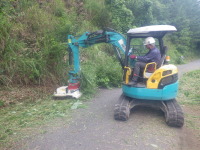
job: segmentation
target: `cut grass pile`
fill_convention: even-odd
[[[21,101],[21,97],[13,104],[11,104],[5,107],[0,108],[0,149],[7,147],[21,140],[29,137],[33,137],[35,135],[47,132],[49,127],[52,129],[61,126],[69,124],[69,121],[71,117],[71,113],[72,109],[80,108],[81,107],[86,107],[81,103],[88,97],[84,97],[80,100],[73,99],[63,100],[53,100],[51,94],[44,96],[45,94],[41,91],[39,94],[38,89],[35,89],[37,95],[44,95],[42,96],[33,96],[29,97],[25,94],[22,95],[28,99]],[[13,97],[13,95],[7,95],[7,97]],[[34,87],[30,89],[34,91]],[[12,91],[13,93],[17,92]],[[23,93],[25,92],[20,91]]]
[[[21,139],[32,131],[32,133],[38,133],[38,129],[36,128],[40,128],[40,126],[46,123],[47,123],[53,119],[60,117],[69,119],[70,118],[69,111],[71,106],[72,101],[54,101],[49,98],[48,98],[44,100],[38,100],[37,102],[31,103],[21,103],[1,109],[0,114],[1,118],[0,121],[0,142],[5,144],[5,143],[9,142],[10,143],[14,142],[13,139],[17,138],[19,140]]]

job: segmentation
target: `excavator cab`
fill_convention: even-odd
[[[130,110],[137,106],[143,106],[152,107],[157,109],[161,109],[165,114],[166,122],[169,126],[182,127],[184,123],[184,119],[183,114],[181,107],[177,104],[176,98],[178,90],[178,71],[175,65],[169,63],[166,59],[167,48],[164,44],[163,37],[168,33],[177,31],[174,26],[166,25],[156,25],[152,26],[149,26],[131,29],[127,32],[127,41],[126,50],[125,54],[124,80],[122,84],[122,89],[123,93],[119,99],[118,103],[115,106],[114,116],[116,120],[128,120],[130,114]],[[144,39],[148,37],[154,37],[156,40],[158,45],[155,46],[160,50],[161,54],[161,58],[159,63],[148,63],[140,75],[140,82],[135,85],[131,85],[132,71],[134,68],[129,57],[130,53],[137,55],[141,55],[137,53],[140,49],[134,49],[135,45],[132,45],[133,41],[142,41],[137,39]]]

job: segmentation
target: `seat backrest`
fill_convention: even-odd
[[[156,69],[157,67],[155,66],[157,66],[155,62],[150,62],[152,63],[147,63],[144,69],[143,74],[143,78],[149,78],[153,73]]]
[[[143,75],[144,78],[148,78],[153,74],[155,70],[161,67],[164,63],[166,55],[167,50],[168,50],[167,46],[164,46],[163,48],[163,52],[160,60],[157,64],[154,62],[146,64],[146,66],[144,70]]]
[[[157,69],[161,67],[163,64],[165,60],[166,55],[168,48],[169,47],[165,46],[163,48],[163,53],[160,60],[157,64]]]
[[[146,70],[147,72],[152,73],[156,70],[157,67],[154,66],[157,64],[152,64],[148,65],[148,66]]]

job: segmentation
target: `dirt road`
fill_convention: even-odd
[[[126,122],[114,121],[113,114],[114,106],[117,100],[122,93],[121,89],[117,88],[112,90],[104,89],[100,90],[96,96],[91,102],[87,102],[88,108],[84,109],[77,109],[74,114],[73,119],[69,126],[58,129],[40,136],[35,139],[28,142],[27,145],[19,148],[20,150],[24,149],[39,150],[153,150],[157,149],[162,150],[195,150],[199,149],[200,145],[200,141],[198,141],[190,130],[185,127],[181,128],[174,128],[167,126],[164,119],[164,115],[161,111],[155,110],[148,108],[140,108],[134,109],[130,116],[129,120]],[[178,66],[179,70],[180,76],[185,72],[197,69],[200,69],[200,60],[187,64]]]

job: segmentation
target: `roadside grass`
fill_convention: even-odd
[[[10,104],[9,106],[0,108],[0,149],[8,148],[15,144],[18,141],[29,138],[36,136],[34,135],[42,134],[46,133],[51,126],[51,130],[55,128],[59,128],[59,126],[68,125],[71,118],[72,110],[74,109],[87,107],[80,101],[84,101],[90,97],[87,95],[78,100],[77,99],[59,100],[53,100],[51,95],[46,95],[37,99],[37,97],[21,102],[19,101],[14,104]],[[37,94],[45,95],[41,92]]]
[[[200,70],[196,70],[196,71],[189,72],[184,74],[182,78],[180,79],[179,84],[180,82],[179,87],[179,91],[178,98],[182,104],[196,105],[200,105],[200,85],[199,87],[200,79]]]
[[[185,123],[186,127],[187,127],[194,130],[198,137],[199,139],[200,137],[200,85],[199,87],[200,79],[200,70],[196,70],[196,71],[189,72],[184,74],[180,80],[179,91],[177,99],[182,106],[184,111],[185,119]]]

